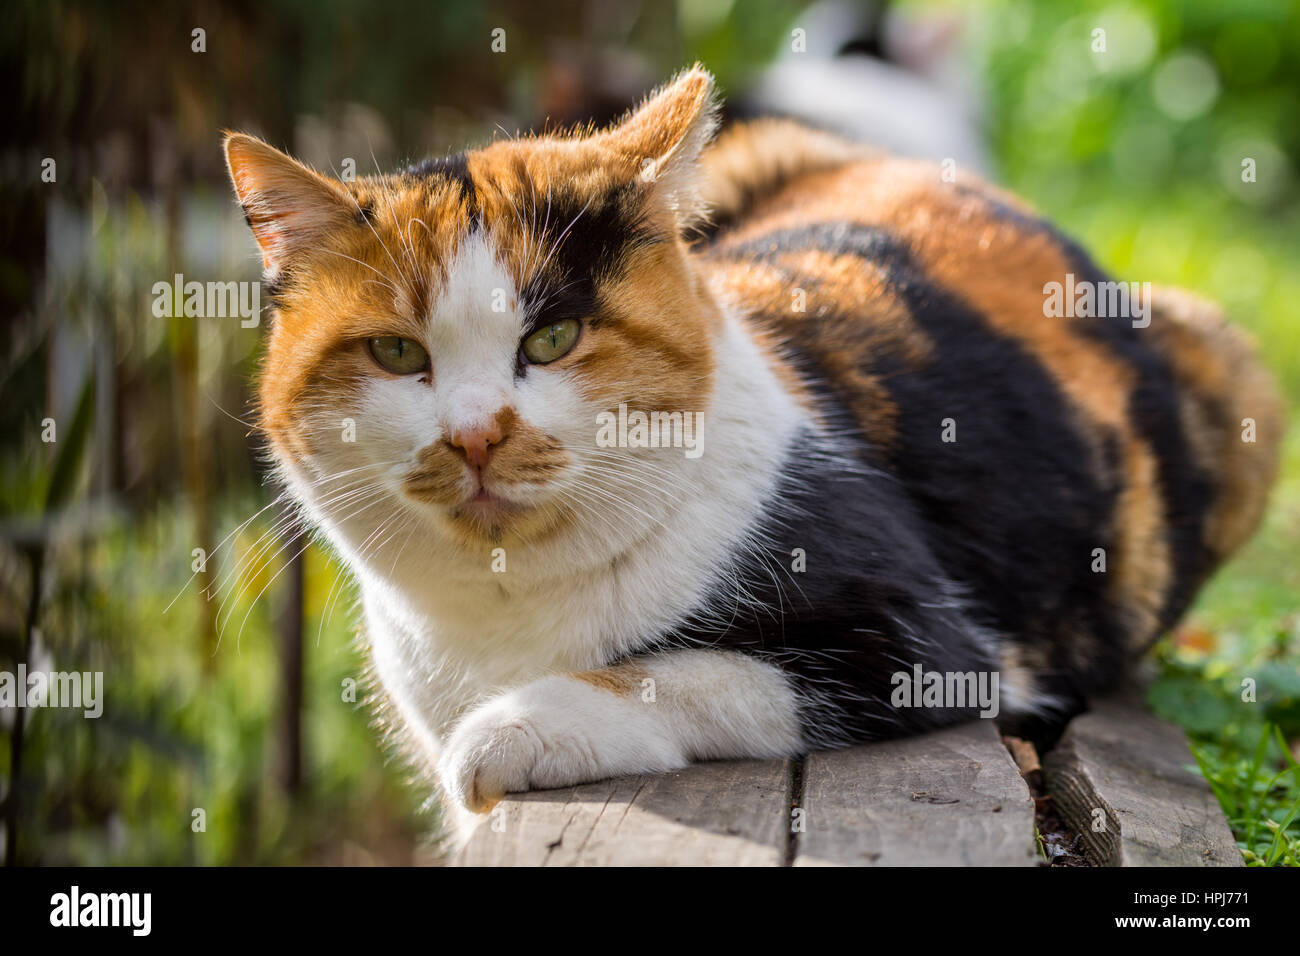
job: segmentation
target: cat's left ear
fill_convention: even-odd
[[[599,136],[603,143],[620,155],[666,204],[675,216],[680,229],[686,229],[706,214],[700,194],[697,160],[716,130],[717,122],[713,77],[698,64],[679,75],[649,97],[618,124]]]

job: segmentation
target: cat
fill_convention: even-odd
[[[1131,661],[1180,618],[1206,577],[1253,533],[1276,470],[1282,411],[1269,375],[1214,305],[1172,288],[1136,293],[1124,315],[1096,307],[1049,315],[1050,288],[1106,289],[1107,278],[1084,252],[1012,196],[931,163],[894,158],[787,120],[759,120],[717,133],[713,78],[699,66],[684,71],[611,128],[498,140],[481,149],[346,183],[317,173],[251,135],[226,134],[229,176],[261,252],[274,313],[259,383],[259,418],[281,481],[360,582],[366,642],[391,725],[467,827],[507,793],[673,769],[711,758],[777,758],[989,716],[1067,717],[1121,678]],[[993,677],[997,701],[906,692],[934,674],[950,689],[955,676]]]

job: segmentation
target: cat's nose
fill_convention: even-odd
[[[468,465],[481,471],[488,465],[495,447],[503,441],[505,436],[500,425],[495,420],[486,426],[453,431],[450,440],[452,446],[461,450],[465,456]]]

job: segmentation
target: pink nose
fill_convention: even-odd
[[[468,465],[481,471],[488,465],[494,448],[502,442],[505,437],[499,424],[495,420],[493,423],[483,427],[454,431],[449,442],[452,446],[461,449],[465,456]]]

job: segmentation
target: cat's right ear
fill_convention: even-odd
[[[231,180],[250,227],[260,247],[267,274],[275,275],[298,252],[316,245],[327,233],[355,220],[356,201],[339,183],[321,175],[258,138],[245,134],[227,132],[224,142],[224,151]]]
[[[616,125],[596,136],[593,140],[609,145],[645,182],[654,184],[653,191],[663,198],[676,217],[679,229],[685,230],[706,213],[699,192],[698,157],[718,126],[713,76],[698,64],[679,75],[649,97]]]

